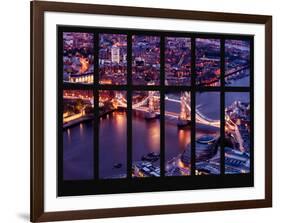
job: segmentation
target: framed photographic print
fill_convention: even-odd
[[[47,221],[176,213],[247,208],[271,207],[272,203],[272,97],[271,93],[272,77],[272,16],[175,10],[35,1],[31,5],[31,221]]]

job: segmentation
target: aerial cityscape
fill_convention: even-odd
[[[63,171],[65,180],[79,180],[92,179],[94,175],[94,130],[94,126],[98,125],[98,167],[99,179],[127,178],[129,171],[133,178],[145,177],[176,176],[191,176],[191,116],[192,102],[191,92],[185,90],[165,90],[164,87],[173,86],[191,86],[191,75],[196,76],[196,85],[208,87],[220,87],[220,39],[210,39],[196,38],[196,74],[191,74],[191,39],[183,37],[165,37],[165,52],[160,52],[160,36],[132,35],[132,82],[130,95],[127,88],[116,88],[117,85],[127,86],[127,34],[99,34],[99,50],[98,54],[99,78],[100,88],[94,96],[94,88],[89,88],[89,83],[93,84],[94,36],[90,33],[63,33],[63,83],[86,84],[88,90],[76,88],[63,90],[63,156]],[[207,92],[198,91],[195,95],[195,175],[221,175],[221,127],[221,92],[212,90]],[[250,173],[251,153],[251,121],[250,92],[234,92],[226,91],[225,96],[225,136],[225,144],[224,148],[225,158],[225,174],[235,174]],[[233,40],[225,40],[225,63],[226,71],[225,82],[227,86],[249,86],[250,72],[250,54],[249,41]],[[160,53],[165,54],[165,86],[157,88],[160,84]],[[164,157],[165,169],[161,170],[160,166],[161,154],[160,138],[164,136],[165,150]],[[127,145],[128,139],[128,108],[131,112],[131,145]],[[132,166],[127,166],[128,162],[127,153],[129,147],[132,153],[131,162]],[[161,126],[161,110],[164,115],[164,126]],[[99,102],[96,110],[94,101]],[[164,128],[164,135],[161,135],[161,128]],[[149,85],[149,89],[139,87]],[[165,94],[160,94],[163,88]],[[93,116],[98,113],[98,117]]]
[[[250,41],[242,40],[225,40],[225,80],[226,86],[239,86],[243,87],[245,86],[249,86],[250,82]]]
[[[191,117],[190,92],[171,92],[166,94],[165,95],[165,176],[185,176],[190,175],[191,171],[191,155],[190,150],[191,134],[190,125]]]
[[[191,39],[189,38],[177,37],[166,37],[165,40],[165,85],[177,85],[186,86],[190,85],[191,81]]]
[[[218,39],[208,39],[196,38],[195,43],[196,41],[196,52],[195,50],[196,58],[196,84],[200,86],[219,86],[220,84],[220,71],[221,73],[220,66],[221,62],[220,53],[220,40]]]
[[[160,177],[160,122],[159,118],[160,112],[160,91],[133,91],[132,98],[132,107],[133,111],[132,124],[132,174],[133,177]]]
[[[204,92],[202,93],[197,93],[196,96],[196,159],[196,174],[199,175],[220,174],[220,118],[220,92]]]
[[[123,178],[127,176],[127,160],[127,118],[126,109],[127,105],[126,100],[126,91],[110,91],[104,90],[99,92],[99,177],[103,179],[110,178]]]
[[[73,83],[75,84],[80,83],[85,84],[89,84],[93,83],[93,79],[94,77],[93,73],[94,69],[93,60],[94,56],[93,55],[93,38],[94,38],[93,34],[89,33],[64,32],[63,35],[63,79],[64,83]]]
[[[63,93],[63,175],[65,180],[82,180],[89,179],[93,178],[93,138],[94,134],[93,129],[93,93],[92,91],[84,90],[64,90]]]
[[[250,100],[249,93],[245,92],[227,92],[225,95],[225,106],[226,104],[225,113],[225,120],[226,124],[225,127],[225,137],[226,141],[225,152],[225,173],[228,174],[250,173],[250,133],[251,129],[250,114]]]
[[[156,36],[151,36],[133,35],[132,38],[132,81],[133,85],[159,85],[160,79],[160,37]]]
[[[122,85],[127,83],[127,36],[120,34],[99,34],[99,47],[100,45],[99,52],[99,80],[100,84],[105,84]]]

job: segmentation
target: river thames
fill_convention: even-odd
[[[127,168],[126,164],[127,160],[127,118],[126,111],[115,111],[100,118],[99,137],[99,178],[126,177]],[[94,134],[93,129],[94,121],[87,121],[68,128],[64,131],[64,179],[91,179],[93,176],[93,138]],[[160,153],[160,121],[158,118],[149,120],[144,119],[144,112],[133,111],[132,116],[132,162],[141,161],[143,156],[153,152]],[[183,128],[177,127],[177,119],[173,119],[165,118],[165,161],[166,163],[185,152],[190,153],[190,145],[191,133],[190,126]],[[197,93],[197,98],[196,109],[211,119],[219,119],[220,115],[219,92],[211,93]],[[196,139],[207,134],[215,137],[219,137],[219,128],[207,126],[200,124],[196,124]],[[173,112],[180,112],[180,104],[168,101],[165,101],[165,107],[166,111]],[[159,159],[154,163],[155,167],[160,165]],[[196,147],[203,146],[196,143]],[[115,165],[119,165],[117,169]]]

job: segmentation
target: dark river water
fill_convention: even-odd
[[[125,177],[127,169],[126,164],[127,156],[126,152],[127,148],[127,120],[125,111],[116,111],[100,119],[100,124],[99,172],[100,178]],[[94,122],[88,121],[75,126],[71,127],[64,131],[64,179],[89,179],[93,177],[93,137],[94,133],[92,127]],[[144,120],[142,112],[135,112],[134,110],[132,124],[132,161],[140,161],[142,156],[152,152],[160,152],[160,119]],[[165,158],[166,162],[179,155],[185,150],[189,150],[191,132],[189,127],[182,129],[178,128],[177,123],[177,119],[169,118],[165,118]],[[216,92],[208,92],[206,93],[197,93],[196,100],[196,108],[210,119],[220,119],[220,93]],[[219,128],[211,127],[197,123],[196,128],[196,138],[207,134],[219,137]],[[231,93],[226,98],[226,105],[232,104],[233,98],[247,100],[248,95]],[[176,112],[180,112],[180,104],[172,102],[166,102],[165,107],[167,111]],[[159,160],[154,164],[159,166]]]
[[[91,121],[85,122],[67,129],[63,134],[63,156],[64,164],[63,163],[64,172],[63,170],[65,180],[85,179],[89,179],[93,178],[93,135],[94,135]]]
[[[240,72],[241,73],[239,74],[244,76],[245,77],[237,79],[232,79],[227,81],[226,86],[231,86],[236,87],[234,86],[245,87],[249,87],[250,81],[250,71],[251,70],[247,69]]]

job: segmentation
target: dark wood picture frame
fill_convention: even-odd
[[[31,6],[31,88],[31,139],[30,167],[31,173],[30,220],[33,222],[37,222],[65,220],[72,220],[98,218],[163,214],[223,210],[251,208],[272,207],[272,89],[272,16],[209,12],[175,10],[165,9],[112,6],[85,4],[49,2],[32,1]],[[163,205],[156,206],[134,207],[101,209],[49,212],[45,212],[44,207],[44,102],[44,11],[98,14],[148,17],[197,20],[260,24],[265,25],[265,112],[265,199],[251,200],[189,204]]]

